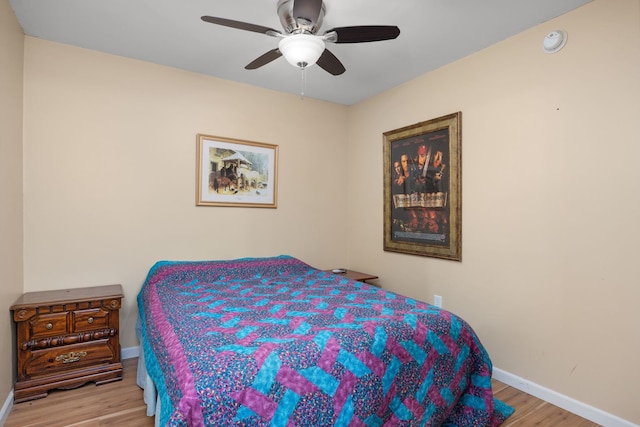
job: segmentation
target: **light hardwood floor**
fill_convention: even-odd
[[[122,381],[96,386],[91,383],[75,389],[52,391],[46,398],[14,405],[4,427],[58,427],[62,426],[91,427],[117,426],[122,427],[152,427],[154,423],[153,418],[147,417],[141,389],[136,385],[136,372],[137,358],[123,360],[124,372]],[[500,427],[519,426],[525,427],[534,426],[567,427],[594,427],[598,425],[497,381],[493,380],[494,393],[497,398],[514,407],[517,411]]]

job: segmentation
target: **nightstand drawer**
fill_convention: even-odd
[[[36,316],[31,323],[31,337],[34,338],[46,337],[60,335],[67,333],[67,313],[51,313],[47,314],[41,314]]]
[[[89,309],[85,310],[73,311],[73,324],[74,326],[73,331],[78,332],[107,328],[109,325],[109,312],[101,309]]]
[[[31,357],[25,367],[25,374],[31,376],[47,375],[54,372],[69,370],[71,367],[76,368],[94,365],[98,363],[109,363],[116,360],[114,349],[109,345],[109,341],[105,339],[91,342],[65,346],[52,349],[42,350],[36,350],[31,353]]]

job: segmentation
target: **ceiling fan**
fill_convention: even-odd
[[[222,18],[202,15],[201,19],[206,22],[233,28],[265,34],[272,37],[277,37],[281,39],[277,48],[271,50],[260,56],[245,66],[245,69],[252,70],[263,66],[282,56],[291,64],[303,69],[316,63],[323,69],[333,75],[339,75],[345,72],[345,68],[338,58],[325,47],[325,42],[338,43],[358,43],[388,40],[397,38],[400,32],[398,26],[375,25],[336,27],[326,31],[321,35],[316,35],[322,24],[325,13],[325,6],[322,0],[279,0],[277,4],[277,12],[285,33],[268,27]]]

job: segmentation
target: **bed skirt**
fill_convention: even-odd
[[[144,350],[142,345],[140,345],[140,349],[137,367],[136,382],[139,387],[143,389],[144,393],[143,394],[144,401],[147,406],[146,416],[155,416],[155,414],[160,412],[160,406],[161,404],[155,385],[147,372],[144,355]],[[141,343],[141,332],[140,319],[138,319],[136,323],[136,335]],[[155,417],[155,427],[159,427],[159,417]]]

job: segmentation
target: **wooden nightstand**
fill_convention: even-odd
[[[96,287],[25,293],[11,306],[17,329],[17,380],[14,390],[14,402],[21,402],[46,397],[49,390],[74,388],[93,380],[97,385],[122,379],[122,365],[120,361],[119,314],[123,292],[121,284]]]
[[[378,276],[347,269],[339,269],[345,272],[334,272],[338,270],[324,270],[324,271],[346,277],[350,279],[366,283],[369,279],[370,280],[378,279]]]

